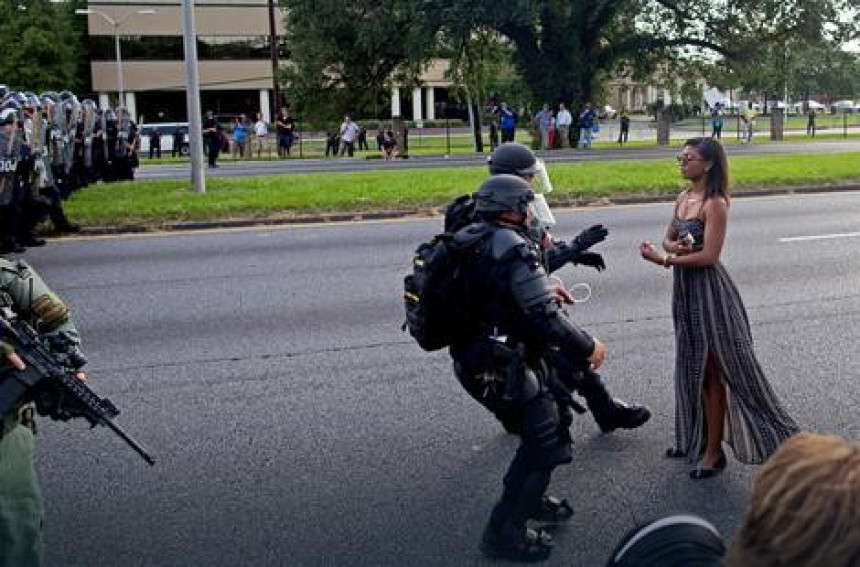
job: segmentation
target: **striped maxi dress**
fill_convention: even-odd
[[[765,461],[783,441],[798,432],[798,426],[780,404],[755,356],[750,328],[744,304],[726,269],[719,262],[712,266],[695,268],[675,266],[672,309],[676,341],[675,387],[676,393],[676,448],[685,453],[689,462],[695,462],[705,447],[707,434],[702,395],[706,364],[709,353],[716,359],[726,391],[727,404],[723,439],[733,450],[737,461],[748,464],[759,464]],[[686,230],[694,236],[697,249],[703,244],[705,223],[699,218],[681,220],[676,218],[672,224],[676,231]]]

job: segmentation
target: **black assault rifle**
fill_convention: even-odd
[[[6,377],[0,380],[0,415],[4,415],[19,401],[34,401],[39,414],[61,421],[79,417],[85,418],[92,426],[101,425],[107,426],[152,466],[156,461],[143,447],[112,421],[120,412],[109,399],[101,398],[77,377],[77,371],[69,369],[66,364],[61,363],[53,352],[62,353],[72,368],[82,368],[87,361],[68,336],[60,332],[57,336],[41,337],[27,321],[21,319],[7,306],[0,302],[0,340],[11,346],[26,366],[25,370],[8,372]]]

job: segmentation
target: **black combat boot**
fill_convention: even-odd
[[[649,410],[644,406],[630,405],[619,399],[614,398],[610,395],[598,374],[590,371],[585,371],[577,385],[578,392],[585,398],[597,424],[603,433],[609,433],[618,428],[627,429],[635,429],[648,421],[651,415]]]
[[[569,520],[573,515],[573,510],[567,500],[545,495],[542,497],[540,508],[530,515],[528,519],[545,524],[560,524]]]
[[[551,554],[553,543],[552,538],[545,530],[532,530],[524,526],[518,527],[508,524],[498,526],[491,520],[484,531],[480,547],[483,554],[490,558],[507,560],[527,563],[547,560]]]

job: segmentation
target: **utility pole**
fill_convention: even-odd
[[[190,158],[193,189],[195,193],[205,193],[205,176],[203,164],[203,148],[199,85],[197,61],[196,33],[194,19],[194,0],[182,0],[182,11],[183,39],[184,47],[187,108],[189,128]]]
[[[277,116],[281,102],[280,97],[280,92],[278,82],[278,38],[276,29],[275,10],[274,4],[276,0],[268,0],[268,8],[271,55],[273,90],[272,117]]]

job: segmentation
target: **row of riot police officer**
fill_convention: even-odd
[[[100,110],[92,100],[79,101],[71,92],[37,94],[11,91],[0,84],[0,201],[0,253],[21,252],[25,247],[45,244],[36,236],[35,227],[49,216],[57,233],[75,232],[77,228],[63,214],[62,203],[75,191],[97,181],[133,180],[136,164],[137,128],[125,108]]]

